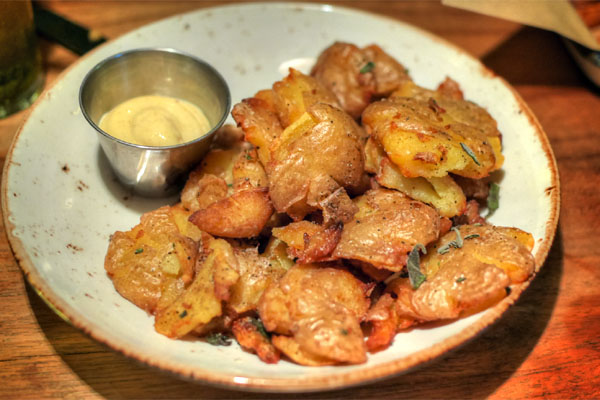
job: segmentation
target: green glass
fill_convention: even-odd
[[[43,88],[44,78],[41,57],[34,28],[31,1],[0,1],[0,119],[26,108],[35,100]]]

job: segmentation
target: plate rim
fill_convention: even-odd
[[[185,380],[236,390],[283,393],[306,392],[341,389],[359,385],[364,385],[406,373],[444,355],[471,340],[501,317],[508,308],[513,305],[539,272],[547,259],[557,229],[560,210],[560,181],[558,167],[548,138],[537,118],[515,89],[506,81],[465,50],[441,37],[409,23],[379,14],[350,7],[318,3],[290,2],[259,2],[255,3],[238,3],[201,8],[155,21],[132,30],[103,44],[81,57],[60,73],[31,106],[14,136],[4,162],[1,185],[1,202],[5,232],[14,257],[28,282],[34,290],[52,310],[64,320],[91,338],[113,350],[154,369],[175,375]],[[324,375],[314,375],[309,377],[277,378],[240,377],[233,373],[213,373],[209,369],[183,365],[163,360],[152,360],[142,354],[126,350],[126,343],[119,340],[111,341],[86,326],[86,319],[79,320],[77,313],[56,294],[39,275],[21,240],[12,233],[18,227],[10,221],[8,184],[14,149],[35,108],[42,104],[56,86],[77,66],[97,51],[111,45],[124,36],[132,34],[144,28],[186,15],[228,8],[252,8],[265,6],[288,10],[296,8],[304,10],[332,12],[367,16],[410,29],[456,51],[478,64],[482,75],[489,75],[499,80],[502,86],[508,89],[529,121],[541,146],[547,162],[552,186],[548,188],[546,195],[550,197],[550,212],[546,221],[545,233],[535,255],[535,272],[528,280],[516,286],[507,297],[489,309],[476,321],[455,334],[414,354],[382,363],[367,369],[360,369]]]

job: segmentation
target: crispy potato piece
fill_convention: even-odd
[[[248,317],[244,317],[234,321],[232,327],[232,331],[239,344],[245,349],[254,352],[263,361],[267,363],[277,363],[280,358],[280,354],[276,347],[271,342],[259,319]]]
[[[269,285],[279,280],[292,265],[283,263],[278,255],[272,254],[270,250],[261,255],[255,247],[245,248],[233,245],[233,247],[238,263],[239,280],[230,288],[230,296],[227,304],[227,308],[232,310],[238,315],[256,309],[260,298]]]
[[[456,100],[464,100],[464,95],[458,83],[452,79],[446,76],[446,79],[438,86],[437,91],[441,96],[449,98]]]
[[[187,210],[194,211],[207,208],[210,205],[227,197],[228,191],[227,182],[223,179],[211,174],[204,174],[198,171],[192,171],[181,194],[181,203]]]
[[[276,263],[280,267],[286,270],[290,269],[294,264],[293,259],[289,257],[287,250],[287,245],[282,241],[273,236],[272,236],[269,241],[267,245],[263,254],[262,253],[263,257],[268,258],[271,263]]]
[[[347,259],[358,260],[369,263],[375,267],[400,272],[406,263],[407,255],[417,243],[425,245],[438,238],[440,230],[440,217],[434,209],[397,191],[384,189],[374,189],[359,197],[354,200],[359,209],[353,220],[345,224],[340,241],[333,253],[334,257]]]
[[[244,238],[258,236],[273,213],[273,209],[268,195],[267,188],[257,188],[237,192],[227,198],[212,204],[205,209],[198,210],[190,216],[190,222],[196,225],[202,230],[216,236],[232,238]]]
[[[469,200],[466,205],[465,211],[463,215],[453,218],[454,223],[458,225],[469,224],[487,224],[487,222],[479,213],[479,203],[475,200]]]
[[[311,74],[333,92],[344,110],[355,119],[359,117],[364,109],[370,102],[376,90],[376,83],[373,71],[367,71],[370,60],[357,46],[348,43],[336,42],[321,53],[312,69]]]
[[[189,218],[192,212],[187,210],[181,203],[177,203],[177,204],[171,207],[171,212],[178,229],[181,234],[192,239],[197,242],[201,242],[203,235],[202,231],[195,225],[189,222]]]
[[[311,73],[316,79],[333,92],[344,110],[350,114],[353,118],[358,119],[365,108],[375,97],[387,96],[398,87],[400,83],[410,79],[403,66],[376,45],[372,45],[362,49],[350,43],[336,42],[321,53]]]
[[[322,366],[335,365],[337,362],[331,359],[313,354],[303,349],[297,341],[293,337],[283,336],[273,336],[272,341],[273,345],[293,361],[300,365],[309,366]]]
[[[223,199],[233,191],[228,188],[233,185],[234,181],[233,171],[235,159],[236,161],[242,152],[242,148],[235,148],[226,150],[218,149],[212,150],[206,155],[202,161],[190,174],[181,194],[181,203],[187,210],[196,211],[203,209],[216,202]]]
[[[283,80],[276,82],[273,86],[274,102],[282,127],[286,128],[297,120],[311,108],[315,104],[322,103],[330,105],[337,108],[341,108],[334,94],[317,80],[290,67],[289,74]]]
[[[268,179],[265,170],[258,159],[256,150],[250,149],[242,152],[238,157],[232,169],[233,183],[234,191],[239,191],[254,188],[268,187]]]
[[[466,198],[461,189],[449,175],[442,177],[420,178],[407,178],[402,175],[397,167],[386,158],[382,162],[380,173],[376,177],[377,182],[382,186],[400,191],[415,199],[431,205],[438,211],[441,216],[450,218],[464,213],[466,208]]]
[[[506,289],[509,285],[523,282],[534,272],[534,260],[527,246],[531,244],[531,235],[516,228],[495,227],[488,225],[463,225],[458,228],[462,239],[462,246],[449,244],[457,242],[457,234],[455,230],[446,234],[437,242],[429,247],[428,253],[421,261],[421,269],[428,279],[415,291],[410,285],[407,278],[400,278],[390,283],[386,290],[396,294],[395,310],[399,317],[405,324],[444,319],[452,319],[468,313],[473,313],[489,307],[506,296]]]
[[[466,124],[454,118],[456,114],[451,115],[432,98],[428,101],[403,97],[395,97],[373,103],[365,109],[362,119],[363,124],[381,145],[392,162],[397,165],[405,177],[442,177],[450,173],[473,178],[483,178],[501,165],[496,156],[499,150],[499,137],[486,137],[479,126]]]
[[[223,239],[214,239],[205,244],[205,257],[197,262],[195,279],[180,296],[167,307],[156,313],[155,326],[156,331],[171,338],[179,338],[209,322],[222,314],[222,301],[229,299],[229,289],[239,279],[237,260],[230,245]]]
[[[368,296],[370,287],[356,279],[348,271],[312,264],[294,265],[278,283],[269,287],[265,292],[259,303],[259,313],[267,330],[292,337],[299,347],[292,353],[290,349],[282,346],[274,339],[274,344],[292,358],[299,362],[300,359],[292,354],[309,354],[321,358],[328,358],[340,363],[360,363],[366,360],[365,347],[359,322],[363,320],[370,303]]]
[[[165,294],[165,298],[161,303],[161,307],[171,297],[168,293],[188,283],[193,278],[193,266],[195,262],[198,250],[195,242],[181,234],[175,221],[170,207],[165,206],[151,212],[143,214],[138,224],[132,230],[125,232],[118,231],[112,236],[105,259],[105,269],[118,292],[124,297],[149,313],[154,313],[158,307],[161,296]]]
[[[277,212],[287,212],[294,220],[300,220],[307,214],[317,209],[324,209],[330,195],[340,188],[359,186],[363,178],[364,159],[362,143],[363,131],[347,114],[340,110],[325,104],[316,104],[293,124],[287,128],[277,140],[272,143],[271,163],[267,167],[270,185],[270,197]],[[340,191],[333,200],[338,203],[349,204],[345,191]],[[334,212],[329,218],[332,223],[347,218],[348,210],[338,215]]]
[[[443,264],[454,262],[454,258],[460,259],[464,254],[483,263],[496,266],[504,271],[510,278],[511,283],[520,283],[524,281],[533,273],[535,265],[530,251],[534,242],[531,235],[517,228],[505,227],[498,227],[490,225],[463,225],[458,228],[463,241],[463,246],[459,249],[451,248],[446,254],[441,254],[436,250],[445,246],[450,242],[456,240],[456,231],[450,231],[431,247],[436,251],[432,251],[423,259],[422,268],[427,272],[427,276],[435,274],[437,270],[437,263]],[[478,235],[467,240],[463,238],[473,235]]]
[[[233,107],[232,114],[233,118],[243,130],[245,134],[245,140],[256,146],[261,163],[265,166],[270,162],[270,144],[283,133],[283,128],[276,112],[274,102],[274,95],[272,90],[259,91],[253,98],[245,99]]]
[[[370,322],[371,328],[366,343],[367,348],[369,352],[374,352],[388,348],[397,333],[398,327],[398,316],[394,308],[395,303],[393,297],[388,293],[384,293],[369,311],[366,320]]]
[[[464,213],[466,206],[466,198],[461,189],[453,180],[449,175],[439,178],[425,178],[421,177],[411,178],[405,177],[400,171],[398,167],[391,162],[383,150],[373,138],[369,138],[365,147],[366,160],[365,163],[365,168],[368,172],[375,173],[377,183],[387,188],[398,190],[416,200],[422,201],[434,207],[442,216],[450,218]]]
[[[341,236],[342,228],[342,224],[333,225],[328,227],[307,221],[298,221],[283,227],[272,229],[273,236],[281,240],[287,244],[288,248],[288,254],[300,264],[310,263],[325,260],[335,248]]]
[[[386,97],[406,82],[412,82],[405,67],[392,57],[381,49],[378,45],[373,44],[364,48],[363,52],[374,65],[374,67],[372,71],[376,82],[375,97]]]

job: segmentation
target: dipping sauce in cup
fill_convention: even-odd
[[[208,132],[211,128],[210,123],[202,110],[192,103],[171,97],[155,95],[147,95],[133,98],[121,103],[101,117],[99,126],[102,130],[119,139],[131,143],[149,146],[168,146],[180,144],[196,139],[199,135]]]
[[[197,58],[173,49],[136,49],[114,55],[100,62],[85,77],[80,88],[79,99],[82,113],[98,136],[100,145],[119,181],[139,195],[151,197],[167,196],[179,190],[188,171],[200,161],[209,148],[213,135],[226,120],[231,105],[230,92],[224,79],[212,66]]]

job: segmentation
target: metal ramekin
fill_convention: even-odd
[[[100,144],[120,182],[141,196],[156,197],[169,195],[178,190],[185,175],[207,152],[214,133],[226,120],[231,104],[231,99],[229,89],[223,77],[210,65],[195,57],[170,48],[152,48],[148,49],[136,49],[116,54],[100,62],[86,75],[80,87],[79,100],[82,113],[98,134]],[[159,95],[175,97],[196,105],[203,110],[211,125],[211,131],[201,134],[195,140],[178,145],[158,147],[140,145],[126,142],[116,138],[99,128],[99,119],[107,112],[122,102],[135,97],[145,95]]]

